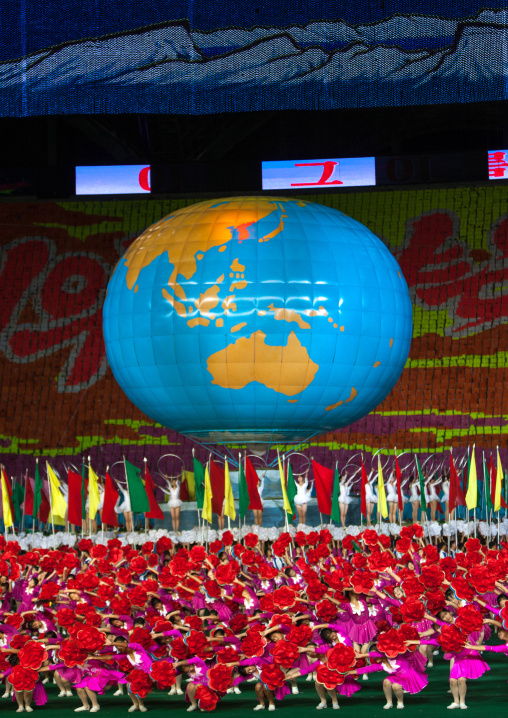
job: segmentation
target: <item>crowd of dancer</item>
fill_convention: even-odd
[[[241,694],[243,681],[255,682],[255,710],[273,710],[289,694],[299,692],[298,677],[314,683],[320,710],[360,691],[371,674],[381,672],[379,687],[385,697],[385,708],[404,708],[405,697],[425,690],[437,651],[450,664],[451,709],[466,709],[467,681],[480,678],[489,668],[486,652],[508,653],[507,604],[508,543],[495,550],[470,537],[452,553],[425,541],[421,525],[403,526],[399,537],[389,537],[370,529],[335,542],[329,531],[282,533],[275,541],[262,544],[253,532],[237,543],[229,530],[208,546],[175,547],[167,536],[133,549],[112,538],[105,546],[84,538],[73,548],[21,550],[18,542],[0,539],[0,676],[4,686],[4,699],[12,699],[19,713],[47,703],[46,684],[56,682],[59,700],[76,699],[75,712],[100,711],[100,697],[109,689],[118,697],[124,695],[129,712],[146,711],[150,693],[163,690],[188,702],[188,710],[213,711],[226,693]]]

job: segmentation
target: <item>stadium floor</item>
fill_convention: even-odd
[[[486,656],[492,669],[478,680],[468,681],[467,705],[469,718],[494,718],[498,715],[506,715],[508,694],[508,662],[505,656],[491,653]],[[446,706],[453,700],[448,692],[449,663],[436,655],[435,666],[428,670],[429,684],[419,695],[405,695],[405,713],[437,718],[451,715]],[[360,681],[362,689],[350,698],[344,698],[339,701],[341,712],[349,713],[356,718],[386,718],[387,711],[383,711],[384,699],[382,687],[383,672],[370,675],[368,681]],[[300,695],[287,695],[281,703],[277,702],[277,712],[295,718],[305,718],[310,715],[320,715],[315,710],[319,701],[313,683],[299,678]],[[212,715],[234,717],[242,715],[250,715],[256,703],[254,684],[245,682],[241,685],[242,695],[226,695]],[[184,696],[171,696],[157,690],[146,697],[145,703],[152,718],[164,718],[170,710],[173,716],[184,717],[189,704],[184,702]],[[60,718],[68,718],[80,704],[78,697],[58,699],[56,686],[50,685],[48,693],[48,703],[41,708],[35,707],[35,712]],[[116,718],[125,713],[132,703],[127,695],[115,697],[109,692],[99,697],[101,708],[100,713],[102,718]],[[7,715],[8,711],[15,712],[15,704],[6,700],[0,703],[2,714]],[[326,715],[332,713],[330,702]]]

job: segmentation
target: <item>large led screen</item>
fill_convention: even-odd
[[[481,0],[391,0],[381,3],[350,3],[343,0],[309,0],[305,2],[249,3],[225,0],[219,3],[200,0],[162,0],[156,3],[145,0],[112,0],[94,5],[92,13],[80,0],[37,2],[33,0],[13,0],[2,5],[0,29],[0,115],[15,116],[67,113],[174,113],[186,114],[295,109],[307,110],[448,103],[500,100],[507,97],[505,52],[508,14],[502,4]]]
[[[315,160],[266,161],[262,162],[262,186],[263,190],[302,188],[321,189],[357,186],[371,186],[376,184],[374,157],[364,157],[361,158],[325,159]]]

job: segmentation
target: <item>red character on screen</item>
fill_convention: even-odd
[[[335,167],[339,164],[337,161],[327,160],[322,162],[306,163],[298,163],[293,166],[298,167],[323,167],[321,176],[317,182],[292,183],[291,187],[304,186],[323,186],[340,185],[344,183],[339,180],[328,181],[333,174]]]
[[[508,177],[507,171],[508,167],[508,163],[506,159],[507,152],[499,150],[501,151],[489,152],[488,157],[489,178],[494,178],[496,179]]]

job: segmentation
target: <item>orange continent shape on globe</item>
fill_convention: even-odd
[[[275,200],[260,200],[256,198],[244,198],[240,200],[215,200],[187,207],[151,226],[130,246],[124,257],[124,262],[127,267],[126,281],[129,291],[133,288],[139,277],[141,270],[149,266],[152,261],[166,252],[173,269],[167,285],[173,289],[175,296],[182,300],[186,299],[185,291],[176,280],[179,274],[189,281],[197,269],[197,254],[204,254],[212,248],[221,246],[234,239],[249,239],[249,227],[279,209]]]
[[[302,392],[311,384],[320,366],[311,360],[306,348],[300,342],[294,331],[289,334],[286,346],[272,346],[265,343],[266,335],[260,330],[250,336],[240,338],[234,343],[208,357],[207,368],[213,378],[212,384],[231,389],[241,389],[253,382],[258,382],[271,389],[289,396],[293,396]]]

